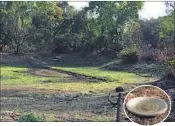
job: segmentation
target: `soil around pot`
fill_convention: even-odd
[[[164,91],[157,87],[150,85],[142,85],[144,86],[140,86],[134,89],[130,92],[129,92],[125,98],[124,103],[124,107],[125,113],[131,121],[135,122],[142,125],[149,125],[147,124],[151,125],[156,124],[165,120],[168,116],[170,112],[171,108],[171,102],[169,97]],[[155,99],[160,99],[164,100],[167,104],[168,106],[166,111],[163,112],[165,113],[154,115],[156,116],[143,116],[143,115],[141,116],[137,114],[133,113],[127,110],[126,105],[129,101],[136,98],[140,97],[149,97]]]

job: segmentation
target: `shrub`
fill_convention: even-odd
[[[152,61],[150,62],[156,61],[156,60],[154,56],[155,55],[150,55],[148,56],[142,56],[141,59],[142,60],[147,62]]]
[[[153,62],[151,61],[156,61],[157,57],[157,49],[147,46],[149,45],[143,44],[142,44],[140,52],[141,60],[148,62],[146,61],[150,62],[149,61]]]
[[[170,71],[173,75],[175,78],[175,60],[171,59],[173,60],[169,60],[168,63]]]
[[[121,58],[124,64],[125,63],[136,63],[138,61],[139,57],[139,52],[136,46],[131,46],[133,47],[128,47],[123,49],[120,53]]]
[[[17,121],[20,122],[42,122],[46,121],[46,119],[44,115],[40,116],[42,115],[32,114],[34,113],[31,113],[27,114],[21,115]]]

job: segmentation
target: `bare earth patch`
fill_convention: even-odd
[[[39,92],[39,90],[32,90],[34,91],[28,90],[13,90],[15,89],[7,90],[4,89],[0,91],[2,95],[1,99],[2,115],[1,113],[2,119],[2,121],[15,121],[15,119],[19,117],[14,115],[16,114],[10,114],[16,111],[17,113],[24,112],[34,112],[38,113],[51,114],[55,115],[56,119],[55,121],[114,121],[115,119],[115,108],[113,108],[107,100],[108,95],[94,94],[90,93],[88,94],[84,94],[76,92],[63,92],[55,91],[54,93],[44,92]],[[12,115],[16,116],[13,118],[10,116]],[[6,113],[6,111],[10,111],[10,113]],[[87,114],[91,115],[92,116],[87,116]],[[67,115],[69,116],[64,116]]]
[[[31,73],[33,73],[35,75],[47,77],[69,77],[69,75],[57,72],[57,71],[50,70],[44,69],[35,69],[37,70],[32,70]]]

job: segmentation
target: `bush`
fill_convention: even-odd
[[[42,115],[32,114],[34,113],[28,113],[30,114],[25,114],[19,117],[20,118],[16,121],[21,122],[42,122],[46,121],[46,119],[44,115],[40,116]]]
[[[125,63],[136,63],[138,61],[139,57],[139,52],[136,46],[131,46],[133,47],[128,47],[123,49],[120,53],[121,58],[124,64]]]
[[[152,61],[150,62],[156,61],[156,56],[154,55],[149,55],[145,56],[142,56],[141,59],[142,60],[147,62]]]
[[[175,77],[175,60],[171,59],[173,60],[169,60],[168,62],[169,68],[174,77]]]

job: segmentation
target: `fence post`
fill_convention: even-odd
[[[117,102],[118,103],[117,106],[117,111],[116,118],[116,122],[120,122],[121,120],[122,112],[121,114],[122,104],[123,98],[122,100],[123,96],[123,93],[121,92],[119,92]]]

